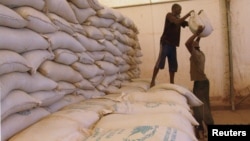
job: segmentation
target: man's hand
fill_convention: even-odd
[[[206,26],[199,26],[196,32],[196,35],[200,35],[203,31],[205,27]]]
[[[196,11],[192,10],[188,13],[188,16],[191,16],[191,12],[192,13]]]

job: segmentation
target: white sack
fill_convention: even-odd
[[[14,135],[19,132],[31,125],[35,123],[41,119],[42,118],[49,115],[50,113],[46,110],[42,108],[38,107],[39,108],[36,108],[13,114],[9,116],[1,122],[1,138],[2,140],[6,140]]]
[[[104,74],[104,70],[100,69],[97,65],[93,64],[85,64],[77,62],[76,61],[73,65],[72,63],[72,68],[78,71],[84,78],[88,79],[93,77],[97,75],[101,75]]]
[[[22,17],[28,21],[26,27],[32,30],[42,34],[46,33],[50,33],[58,31],[58,27],[56,27],[46,15],[42,12],[35,9],[31,7],[19,7],[14,10],[22,16]]]
[[[121,73],[129,71],[130,67],[130,65],[128,64],[124,64],[122,65],[118,65],[119,69],[119,72],[123,72]]]
[[[59,30],[67,33],[71,35],[75,34],[74,33],[73,27],[72,27],[70,23],[61,17],[53,13],[47,13],[48,18],[50,18],[50,19],[59,29]]]
[[[112,63],[104,61],[96,61],[95,64],[100,67],[100,68],[104,70],[104,74],[108,75],[112,75],[118,73],[119,69],[117,66]]]
[[[124,18],[122,14],[120,12],[113,9],[109,7],[105,6],[104,7],[104,8],[97,11],[97,16],[104,18],[111,19],[112,19],[117,22],[119,22],[123,20]]]
[[[104,51],[87,52],[88,55],[96,61],[105,61],[115,64],[117,63],[117,58],[119,57],[116,57],[112,54],[109,52],[104,50]]]
[[[54,60],[55,62],[67,65],[70,65],[77,61],[78,61],[78,56],[73,52],[69,50],[65,49],[57,49],[55,50],[54,51],[55,56]]]
[[[59,81],[57,82],[58,84],[56,88],[56,90],[60,92],[64,92],[66,94],[70,94],[75,92],[76,88],[77,87],[73,84],[69,82],[63,81]]]
[[[193,116],[191,112],[182,106],[177,104],[173,102],[117,102],[113,107],[114,113],[125,114],[146,114],[165,113],[176,113],[181,115],[185,118],[189,120],[192,124],[193,125],[199,125],[199,124]]]
[[[122,81],[129,80],[131,79],[129,75],[128,76],[127,72],[121,72],[118,74],[118,78],[117,79]]]
[[[112,24],[111,27],[113,30],[117,30],[122,34],[127,34],[129,31],[129,29],[121,24],[117,22],[116,22]]]
[[[99,90],[104,92],[108,95],[110,95],[116,93],[119,89],[119,87],[117,86],[112,85],[116,80],[112,82],[111,82],[109,86],[106,87],[102,85],[98,85],[97,88]]]
[[[103,34],[105,39],[111,41],[114,39],[114,35],[111,31],[111,30],[107,28],[101,28],[103,27],[99,28],[99,29]]]
[[[101,118],[99,122],[98,121],[94,129],[98,128],[107,129],[118,129],[122,127],[123,128],[129,128],[137,126],[153,126],[157,125],[162,126],[174,128],[181,131],[185,133],[191,138],[195,141],[198,141],[194,133],[194,128],[187,118],[185,118],[179,114],[173,113],[157,113],[153,114],[135,114],[131,115],[123,114],[113,114],[107,115]]]
[[[87,111],[92,111],[97,113],[101,116],[103,116],[104,115],[112,112],[113,111],[109,110],[111,105],[113,105],[115,102],[111,100],[107,99],[99,99],[94,98],[90,99],[87,99],[78,103],[77,103],[70,105],[66,106],[61,110],[70,109],[77,109]]]
[[[202,10],[200,14],[198,14],[194,12],[191,13],[191,16],[190,16],[188,21],[189,27],[192,33],[195,33],[197,30],[199,26],[201,26],[205,27],[201,34],[198,36],[202,37],[206,37],[210,35],[212,33],[213,29],[213,28],[205,12]]]
[[[105,76],[103,75],[97,75],[93,77],[88,79],[90,83],[91,83],[95,86],[96,86],[100,85],[103,80],[104,80]]]
[[[124,94],[106,94],[106,95],[98,97],[96,98],[99,99],[106,99],[111,100],[115,102],[115,104],[111,105],[110,109],[111,107],[111,110],[113,106],[117,103],[122,101],[122,95]]]
[[[37,73],[33,75],[31,75],[27,73],[15,72],[11,72],[13,73],[10,73],[3,75],[0,76],[1,96],[1,100],[7,96],[10,91],[17,89],[22,90],[28,93],[43,90],[51,90],[55,88],[56,88],[57,84],[56,82],[44,76],[39,73]]]
[[[90,8],[89,4],[87,0],[68,0],[73,3],[78,7],[83,9],[86,8]]]
[[[126,54],[123,54],[122,57],[126,62],[128,64],[134,64],[131,62],[131,58]]]
[[[87,129],[80,125],[78,121],[70,119],[66,117],[58,116],[53,116],[49,115],[34,124],[23,130],[17,134],[12,137],[11,137],[9,141],[35,141],[45,141],[43,140],[50,141],[54,141],[58,140],[63,141],[81,141],[85,139],[89,135],[89,131]]]
[[[129,37],[134,39],[138,41],[137,33],[135,33],[132,29],[128,28],[127,27],[127,32],[125,34],[129,36]]]
[[[118,58],[114,56],[114,55],[107,51],[103,51],[104,57],[103,56],[103,61],[106,61],[111,63],[116,64],[116,58]]]
[[[45,1],[43,0],[1,0],[0,3],[1,3],[11,8],[14,8],[18,7],[27,6],[32,7],[38,10],[43,10],[43,9],[45,5]]]
[[[106,94],[107,94],[106,89],[106,87],[101,84],[100,84],[96,86],[95,86],[98,91],[101,91],[105,93]]]
[[[65,110],[61,110],[52,114],[51,113],[51,117],[59,117],[66,118],[70,119],[79,123],[80,127],[85,127],[83,128],[89,129],[93,127],[93,126],[99,119],[100,118],[98,114],[92,111],[87,111],[76,109],[63,109]]]
[[[71,67],[67,65],[60,64],[52,61],[45,61],[40,67],[38,70],[45,76],[55,81],[64,81],[72,83],[74,83],[78,82],[82,80],[82,77],[80,73],[76,71]]]
[[[156,91],[138,92],[124,93],[127,95],[123,95],[122,98],[123,100],[133,102],[170,102],[175,103],[182,106],[188,110],[190,110],[190,108],[188,104],[187,105],[187,100],[184,96],[179,94],[178,92],[171,90],[166,90],[162,91]],[[125,86],[128,87],[130,86]],[[130,87],[132,87],[131,85]]]
[[[64,93],[57,91],[51,90],[47,90],[49,91],[38,91],[30,93],[29,94],[29,95],[38,100],[41,101],[40,106],[43,107],[49,106],[54,103],[63,98],[65,94],[66,93]]]
[[[138,61],[136,61],[135,57],[131,56],[128,56],[129,59],[128,64],[132,65],[131,66],[131,68],[137,68],[139,64],[140,61],[136,60]],[[137,62],[138,62],[138,63],[137,64]]]
[[[131,38],[125,34],[120,33],[120,32],[116,30],[112,33],[114,33],[116,39],[121,42],[127,45],[132,47],[136,46],[136,42],[135,39]]]
[[[135,50],[135,49],[129,46],[128,49],[127,54],[130,56],[135,56],[136,51]]]
[[[145,92],[145,90],[143,88],[131,86],[123,86],[125,87],[121,87],[115,91],[109,92],[111,94],[128,94],[138,92]]]
[[[111,84],[110,83],[117,79],[117,75],[115,74],[111,75],[106,75],[102,81],[101,84],[106,87],[107,87]]]
[[[7,50],[0,50],[0,75],[8,73],[17,71],[18,72],[26,72],[28,71],[32,68],[30,64],[24,57],[17,53],[13,51]]]
[[[26,26],[27,26],[27,21],[13,10],[1,4],[0,5],[0,25],[2,26],[6,26],[12,28],[22,28]]]
[[[105,95],[105,93],[97,90],[96,89],[90,90],[82,90],[80,89],[76,91],[76,94],[84,96],[84,98],[89,99],[90,99],[101,96]]]
[[[86,8],[82,9],[77,7],[76,5],[72,4],[70,4],[70,5],[74,12],[78,21],[81,25],[83,23],[87,20],[87,18],[96,14],[96,11],[91,8]]]
[[[45,12],[51,12],[56,14],[66,20],[72,23],[78,23],[77,19],[74,12],[73,11],[69,4],[67,0],[45,0],[46,4],[45,7],[46,5],[46,9],[47,11]]]
[[[47,106],[47,110],[51,112],[52,113],[56,112],[63,108],[64,107],[72,104],[77,103],[86,99],[81,95],[69,94],[70,95],[66,95],[61,99],[57,101],[48,107]]]
[[[112,40],[112,42],[122,53],[126,53],[129,49],[129,46],[117,40]]]
[[[112,19],[101,18],[97,16],[93,15],[89,17],[88,17],[84,24],[86,25],[93,26],[99,28],[109,28],[115,21]]]
[[[140,58],[136,57],[134,57],[135,65],[136,66],[138,67],[138,65],[143,63]]]
[[[87,37],[83,35],[78,33],[78,34],[75,35],[75,38],[81,43],[84,48],[86,48],[87,51],[100,51],[104,49],[105,47],[104,45],[100,44],[97,40],[90,38]]]
[[[92,8],[96,10],[100,10],[104,8],[105,7],[101,4],[100,4],[98,0],[87,0],[91,8]]]
[[[59,48],[63,49],[67,49],[72,51],[75,52],[82,52],[86,50],[74,37],[66,33],[67,32],[58,31],[58,32],[47,34],[44,35],[45,38],[48,39],[48,40],[51,45],[51,49],[54,50]]]
[[[23,28],[24,29],[15,29],[3,27],[0,26],[0,49],[6,49],[11,50],[18,53],[22,53],[27,51],[39,49],[45,49],[49,48],[49,44],[46,39],[45,39],[40,35],[32,30]]]
[[[77,87],[77,88],[85,90],[94,90],[95,88],[95,87],[91,82],[86,79],[84,79],[81,81],[73,84]]]
[[[131,79],[132,82],[141,82],[150,83],[151,82],[151,78],[134,78],[136,79]]]
[[[124,82],[120,85],[122,86],[120,87],[129,86],[139,87],[145,90],[146,92],[150,87],[150,83],[148,82],[142,81],[138,81],[136,82]]]
[[[17,90],[13,90],[7,95],[5,99],[1,101],[1,121],[5,119],[5,118],[14,113],[23,111],[34,108],[35,107],[40,106],[41,102],[39,99],[36,99],[31,96],[30,95],[23,91]]]
[[[84,30],[86,33],[87,37],[91,38],[92,39],[99,40],[104,39],[104,35],[103,34],[99,29],[98,27],[92,26],[88,25],[90,26],[82,25],[84,29]]]
[[[82,52],[80,53],[76,53],[79,59],[78,62],[85,64],[93,64],[95,60],[86,52]]]
[[[127,72],[130,77],[130,79],[137,78],[141,77],[140,76],[140,68],[139,70],[138,65],[135,65],[130,68],[134,68],[132,69]]]
[[[186,88],[182,86],[176,85],[178,84],[163,83],[162,84],[158,84],[153,87],[150,88],[149,91],[153,90],[152,91],[159,89],[173,90],[178,92],[180,94],[186,97],[188,101],[187,101],[190,106],[200,106],[204,103],[196,97],[193,93],[194,92],[192,92]]]
[[[122,82],[125,82],[118,79],[117,79],[111,83],[111,85],[116,87],[120,87]],[[119,75],[118,74],[118,76],[119,76]]]
[[[123,53],[119,50],[120,49],[116,47],[111,41],[106,40],[105,39],[103,43],[105,47],[104,51],[105,50],[111,53],[115,56],[121,56],[122,54]]]
[[[30,64],[32,68],[31,70],[31,74],[35,74],[37,71],[37,70],[44,61],[49,60],[53,60],[55,56],[55,55],[47,50],[33,50],[25,52],[22,55]]]
[[[85,33],[84,29],[81,24],[78,23],[74,24],[76,23],[71,23],[69,24],[73,27],[73,31],[79,33],[84,34],[82,35],[86,35],[86,31]],[[75,35],[74,33],[73,37]]]
[[[139,141],[140,140],[161,141],[193,141],[193,139],[187,135],[187,134],[182,131],[175,128],[173,128],[165,126],[151,126],[145,125],[143,126],[137,126],[126,128],[120,127],[116,129],[109,129],[95,128],[92,135],[87,138],[86,141],[97,141],[95,140],[102,141],[108,141],[112,140],[116,141],[127,140]]]
[[[134,23],[131,19],[125,16],[124,17],[124,18],[121,22],[122,24],[128,28],[132,29],[134,32],[138,34],[139,33],[138,29]]]
[[[94,61],[98,61],[103,60],[105,55],[105,51],[94,51],[90,52],[87,52],[87,53],[90,57],[94,59]]]
[[[142,57],[143,56],[142,51],[141,49],[135,49],[135,56],[138,57]]]

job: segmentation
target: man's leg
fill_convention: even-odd
[[[154,69],[152,79],[150,85],[150,87],[153,87],[155,84],[155,80],[157,75],[159,71],[159,68],[155,66]]]
[[[159,71],[159,69],[163,69],[165,65],[166,53],[166,49],[163,49],[165,48],[161,45],[160,47],[159,54],[156,64],[155,63],[152,79],[150,85],[150,87],[153,87],[155,84],[155,80]]]
[[[174,84],[174,80],[175,72],[173,72],[169,71],[170,79],[170,83]]]
[[[178,65],[177,58],[176,47],[173,47],[169,46],[168,49],[168,59],[169,71],[170,83],[174,84],[175,74],[176,71],[177,73]]]

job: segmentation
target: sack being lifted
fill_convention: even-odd
[[[205,27],[203,31],[200,35],[200,37],[206,37],[212,33],[213,29],[213,28],[206,14],[202,9],[199,13],[192,12],[188,22],[189,26],[190,29],[192,33],[195,33],[199,26],[201,26]]]

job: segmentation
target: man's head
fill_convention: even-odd
[[[182,8],[180,5],[175,3],[175,4],[172,5],[172,12],[175,16],[180,17],[181,12]]]

